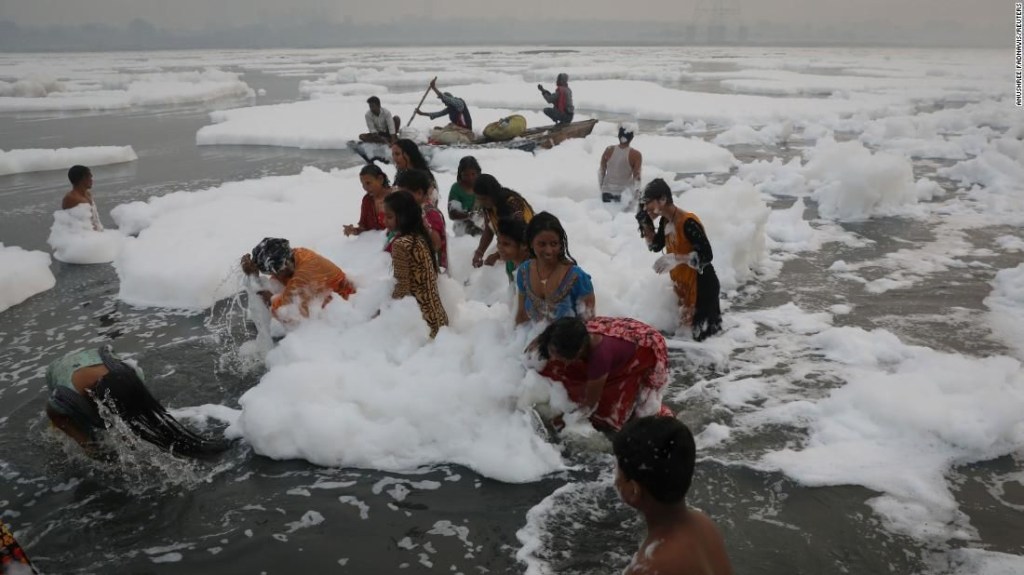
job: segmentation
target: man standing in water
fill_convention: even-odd
[[[619,144],[615,146],[608,146],[602,155],[599,172],[599,183],[602,195],[602,200],[607,203],[619,201],[623,193],[627,190],[632,190],[634,199],[639,198],[641,176],[642,154],[630,146],[637,129],[636,125],[631,123],[624,123],[619,125],[618,136]]]
[[[377,143],[393,143],[397,138],[398,123],[389,110],[382,108],[380,99],[376,96],[372,96],[366,100],[369,108],[365,115],[365,119],[368,131],[369,132],[359,135],[359,141]]]
[[[69,210],[74,208],[81,204],[88,204],[91,209],[92,226],[95,231],[102,231],[103,227],[99,219],[98,211],[93,200],[91,190],[93,183],[93,178],[90,168],[80,165],[74,165],[69,169],[68,174],[69,181],[72,185],[72,189],[65,195],[62,201],[62,210]]]
[[[623,575],[732,575],[732,570],[723,539],[713,521],[703,513],[688,507],[684,498],[690,486],[695,465],[696,449],[692,432],[674,417],[648,416],[635,419],[626,425],[613,439],[613,449],[617,464],[614,485],[621,499],[643,515],[647,529],[647,536],[625,570]]]

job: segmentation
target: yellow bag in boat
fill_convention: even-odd
[[[527,123],[525,117],[518,115],[512,115],[487,125],[483,131],[484,135],[488,140],[495,141],[508,141],[523,134],[527,128]]]

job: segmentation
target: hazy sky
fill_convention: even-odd
[[[539,13],[550,19],[582,19],[666,21],[690,22],[694,17],[696,5],[732,7],[742,23],[751,26],[761,21],[840,25],[845,22],[861,23],[874,21],[920,29],[928,21],[948,21],[962,23],[972,29],[1008,30],[1007,43],[1012,37],[1013,2],[998,0],[564,0],[560,2],[548,0],[370,0],[356,3],[345,0],[0,0],[0,20],[10,20],[23,25],[102,23],[121,25],[135,18],[142,18],[164,28],[202,28],[208,26],[240,25],[258,22],[290,22],[310,20],[339,20],[347,15],[357,21],[377,21],[429,14],[440,20],[462,17],[520,17],[524,20],[536,19]]]

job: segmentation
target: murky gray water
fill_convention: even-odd
[[[624,566],[640,538],[641,522],[618,502],[607,482],[609,455],[566,446],[575,469],[532,484],[512,485],[485,479],[459,466],[441,466],[416,476],[355,469],[323,469],[302,461],[280,462],[257,456],[239,442],[218,460],[190,464],[143,451],[136,465],[111,470],[81,457],[46,427],[42,373],[49,362],[70,350],[111,342],[122,352],[134,354],[150,375],[150,387],[169,405],[234,404],[260,375],[241,371],[229,360],[237,343],[251,337],[228,301],[205,314],[185,315],[133,308],[116,300],[117,277],[110,265],[80,266],[53,263],[57,286],[0,315],[0,513],[44,573],[487,573],[523,572],[515,556],[528,511],[550,495],[555,507],[542,521],[546,549],[539,553],[560,573],[612,573]],[[737,573],[908,573],[946,570],[942,551],[885,531],[865,501],[874,494],[860,487],[805,488],[782,476],[727,463],[733,456],[754,455],[799,437],[797,430],[778,428],[706,453],[689,500],[720,522]],[[361,160],[345,151],[313,151],[268,147],[194,146],[196,129],[207,123],[206,107],[116,114],[0,115],[0,149],[133,144],[138,162],[94,168],[95,192],[105,222],[114,205],[174,191],[201,189],[227,181],[298,172],[306,164],[326,168],[354,166]],[[822,309],[842,293],[854,311],[836,321],[840,324],[890,330],[906,342],[975,356],[1005,352],[976,318],[996,269],[1017,265],[1010,256],[979,257],[992,267],[946,271],[939,286],[929,281],[876,297],[826,271],[832,260],[871,261],[892,250],[895,240],[928,241],[933,232],[924,224],[885,218],[843,227],[875,242],[860,249],[834,244],[786,263],[782,274],[735,298],[731,314],[793,302],[806,309]],[[999,479],[1021,469],[1019,461],[1008,457],[956,469],[955,495],[988,549],[1024,554],[1024,515],[1007,505],[1024,506],[1024,492],[1011,482],[997,501]],[[52,213],[67,188],[63,171],[0,176],[0,242],[44,251]],[[722,373],[678,351],[674,352],[676,392]],[[269,89],[263,103],[297,98],[296,80],[248,74],[245,80]],[[692,402],[670,406],[695,426],[722,419],[714,405]],[[994,238],[1017,230],[987,229],[968,233],[975,247],[992,247]],[[736,149],[741,160],[795,154],[795,150]],[[747,350],[740,349],[729,361],[742,362]]]

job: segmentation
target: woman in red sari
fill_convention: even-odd
[[[659,414],[671,416],[671,411],[662,405],[661,399],[668,380],[668,356],[664,338],[658,330],[640,321],[629,318],[596,317],[586,322],[578,317],[556,319],[534,342],[542,358],[548,361],[539,373],[564,385],[570,399],[580,407],[596,428],[618,431],[631,417]]]

